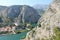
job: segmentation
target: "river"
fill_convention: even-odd
[[[28,32],[24,32],[22,33],[10,35],[0,36],[0,40],[21,40],[21,38],[25,37],[27,33]]]

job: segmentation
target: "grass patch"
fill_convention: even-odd
[[[53,39],[56,40],[60,40],[60,28],[59,27],[55,27],[54,30],[55,36],[53,36]]]
[[[20,33],[27,31],[28,30],[15,30],[15,31],[17,34]]]

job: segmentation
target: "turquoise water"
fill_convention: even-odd
[[[11,35],[0,36],[0,40],[21,40],[21,38],[25,37],[28,31],[24,32],[19,34]],[[33,27],[38,26],[35,24],[33,24]]]
[[[12,35],[0,36],[0,40],[21,40],[21,38],[25,37],[27,33],[28,32],[23,32],[23,33]]]

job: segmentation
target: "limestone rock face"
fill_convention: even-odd
[[[50,40],[48,39],[52,37],[53,34],[54,36],[53,28],[56,27],[60,27],[60,0],[53,0],[53,1],[50,5],[48,9],[46,11],[44,15],[39,19],[38,24],[39,25],[41,26],[38,26],[31,31],[27,33],[27,35],[25,39],[23,40],[44,40],[42,39],[46,40]]]

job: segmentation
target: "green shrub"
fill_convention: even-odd
[[[41,24],[37,25],[40,27],[41,27]]]
[[[17,34],[20,33],[27,31],[28,30],[15,30],[15,31]]]
[[[55,27],[57,28],[54,28],[54,32],[56,36],[53,36],[53,39],[56,40],[60,40],[60,28],[59,27]]]

